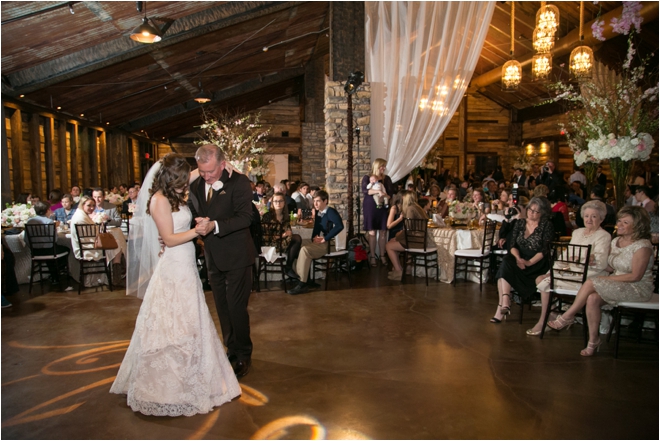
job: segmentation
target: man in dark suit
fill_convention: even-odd
[[[521,168],[516,168],[514,173],[514,177],[513,182],[514,183],[518,185],[518,187],[527,187],[527,177],[526,177],[523,169]]]
[[[137,187],[133,186],[127,189],[128,197],[123,203],[122,206],[122,214],[129,214],[130,212],[130,204],[135,204],[137,200],[138,192]]]
[[[328,250],[328,242],[344,229],[343,222],[338,212],[333,208],[328,206],[328,193],[320,189],[315,195],[314,199],[315,213],[315,222],[312,234],[312,239],[304,239],[302,245],[296,264],[296,273],[300,281],[293,289],[289,290],[289,294],[294,295],[301,294],[307,292],[312,288],[319,286],[315,284],[307,282],[311,265],[313,259],[319,258],[326,254]]]
[[[600,167],[600,164],[597,168],[596,180],[598,184],[605,188],[606,188],[607,181],[607,177],[604,173],[601,165]]]
[[[250,326],[247,308],[252,285],[252,269],[257,255],[250,231],[253,215],[252,193],[249,179],[244,175],[238,173],[228,174],[224,153],[215,145],[207,144],[199,148],[195,156],[200,176],[191,184],[189,194],[189,205],[195,218],[197,233],[203,237],[208,275],[220,321],[224,342],[228,350],[228,357],[238,378],[247,374],[251,365],[252,343],[250,337]]]

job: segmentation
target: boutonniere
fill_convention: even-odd
[[[223,188],[224,184],[222,181],[218,180],[212,184],[212,187],[214,191],[218,191]]]

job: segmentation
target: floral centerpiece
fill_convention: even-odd
[[[3,227],[18,227],[22,228],[29,219],[37,216],[31,204],[6,204],[6,208],[1,212],[1,223]]]
[[[253,201],[254,206],[255,205],[259,212],[262,217],[265,213],[269,211],[268,208],[267,203],[260,201]]]
[[[231,115],[227,113],[220,113],[204,112],[204,122],[201,126],[203,139],[197,140],[196,144],[201,145],[210,143],[218,146],[224,153],[226,158],[234,167],[242,172],[247,173],[250,161],[264,154],[266,149],[265,140],[271,129],[264,129],[260,122],[260,114]]]
[[[452,201],[449,205],[448,212],[450,217],[456,219],[466,219],[474,217],[475,213],[474,208],[471,203],[465,202]]]
[[[270,172],[269,165],[272,162],[271,158],[263,154],[260,154],[251,160],[250,176],[254,177],[257,182],[261,180]]]
[[[647,161],[654,146],[654,140],[649,133],[655,133],[658,127],[658,85],[643,88],[648,57],[635,61],[636,51],[633,44],[632,26],[636,28],[637,32],[641,31],[640,2],[624,2],[622,17],[613,19],[610,24],[615,32],[629,34],[627,58],[622,65],[620,75],[614,75],[603,72],[594,72],[593,79],[582,82],[577,86],[560,82],[551,86],[557,93],[554,101],[564,100],[572,104],[567,123],[564,127],[577,164],[594,164],[591,168],[595,169],[595,163],[608,159],[613,177],[618,208],[622,207],[625,201],[624,193],[627,180],[635,160]],[[604,23],[601,19],[594,30],[594,35],[598,38],[601,34]]]
[[[533,162],[532,158],[523,151],[521,154],[514,159],[513,168],[517,169],[521,169],[526,172],[532,168]]]
[[[122,205],[125,200],[123,196],[119,194],[114,193],[110,193],[106,195],[105,199],[106,201],[115,205]]]

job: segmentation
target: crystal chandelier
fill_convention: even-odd
[[[537,28],[541,31],[548,35],[552,36],[553,38],[558,28],[559,18],[559,12],[558,8],[554,5],[546,5],[545,1],[541,1],[541,7],[537,13],[536,19],[537,23]]]
[[[517,91],[522,78],[522,67],[520,63],[513,59],[514,53],[514,34],[515,12],[515,2],[511,1],[511,45],[510,54],[512,59],[503,65],[502,70],[502,91],[512,92]]]
[[[533,46],[537,53],[542,54],[548,53],[554,48],[555,40],[554,34],[549,34],[538,27],[534,29],[533,38]]]
[[[579,46],[571,52],[569,65],[570,71],[577,80],[582,80],[591,78],[594,58],[592,49],[587,46]],[[583,0],[580,3],[580,20],[579,33],[580,41],[584,41],[583,28],[583,17],[584,9]]]
[[[549,76],[552,71],[552,54],[535,54],[532,59],[532,76],[534,81],[548,80]]]

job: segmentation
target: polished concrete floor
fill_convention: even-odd
[[[619,360],[613,358],[612,343],[591,359],[581,357],[582,331],[580,326],[539,339],[525,336],[525,330],[538,319],[538,308],[528,313],[522,326],[515,319],[497,326],[488,322],[497,304],[496,289],[488,284],[480,294],[478,285],[470,283],[425,285],[422,278],[402,284],[388,281],[384,267],[358,273],[350,290],[344,282],[331,281],[331,289],[292,297],[275,286],[251,296],[250,309],[254,350],[252,371],[241,380],[243,396],[207,414],[190,417],[149,417],[131,412],[122,396],[107,393],[131,336],[140,301],[125,296],[123,291],[52,292],[27,294],[27,286],[11,299],[15,306],[2,310],[2,439],[247,439],[252,438],[321,439],[659,439],[658,345],[622,341]],[[207,302],[218,324],[211,296],[207,292]]]

